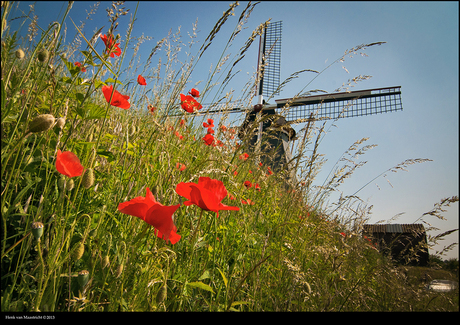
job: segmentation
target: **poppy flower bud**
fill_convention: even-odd
[[[57,183],[58,187],[59,190],[62,191],[66,189],[66,182],[64,174],[63,176],[62,174],[60,178],[59,178]]]
[[[66,187],[67,191],[69,191],[73,189],[74,187],[74,180],[72,179],[68,179],[66,182]]]
[[[122,273],[124,267],[122,263],[118,265],[116,273],[116,278],[118,278]]]
[[[49,130],[54,124],[55,123],[55,119],[53,115],[49,114],[41,114],[33,119],[29,124],[29,132],[35,133],[42,132]]]
[[[49,51],[45,49],[41,50],[38,54],[38,59],[40,62],[44,62],[48,60],[49,55]]]
[[[44,227],[43,223],[39,222],[33,222],[31,228],[32,226],[32,233],[34,237],[38,240],[42,236],[43,232],[43,227]]]
[[[84,243],[81,241],[74,245],[72,254],[72,258],[76,261],[80,259],[83,255],[85,250]]]
[[[90,168],[85,170],[82,180],[82,182],[83,186],[87,189],[91,187],[94,183],[94,174],[93,169]]]
[[[89,271],[85,270],[81,270],[83,271],[78,272],[78,277],[77,279],[80,286],[80,289],[83,289],[86,285],[88,283],[89,277]]]
[[[61,117],[59,118],[57,118],[56,121],[56,127],[60,129],[62,129],[64,126],[66,121],[65,118]]]
[[[106,268],[109,264],[110,263],[109,258],[109,256],[107,255],[103,258],[102,267],[102,268]]]
[[[16,49],[15,56],[20,60],[22,60],[24,58],[25,54],[23,50],[22,49],[18,49],[17,51]]]
[[[131,125],[130,128],[129,135],[132,136],[133,136],[136,131],[136,127],[135,125]]]
[[[166,300],[167,296],[167,288],[166,284],[163,284],[160,289],[158,293],[157,292],[156,300],[157,304],[161,304],[162,302]]]

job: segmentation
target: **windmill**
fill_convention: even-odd
[[[274,104],[267,104],[264,99],[274,95],[279,95],[280,83],[281,39],[282,21],[267,24],[260,38],[258,68],[257,103],[251,109],[243,108],[237,102],[226,104],[225,109],[218,109],[219,105],[209,106],[207,110],[201,110],[201,114],[209,114],[227,112],[231,113],[246,112],[246,117],[239,129],[239,138],[245,140],[246,150],[250,152],[255,152],[263,164],[267,165],[274,171],[285,169],[291,170],[292,157],[289,148],[289,142],[295,138],[296,132],[290,125],[326,119],[333,119],[371,115],[402,110],[401,86],[354,91],[340,92],[282,99],[276,99]],[[290,176],[295,178],[295,171]]]

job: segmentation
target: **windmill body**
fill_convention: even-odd
[[[261,163],[269,167],[274,171],[287,170],[292,183],[296,183],[296,177],[293,168],[292,155],[289,149],[289,143],[296,138],[296,132],[290,125],[328,119],[363,116],[402,110],[400,86],[325,94],[321,95],[276,99],[274,104],[266,103],[264,99],[279,95],[280,82],[281,42],[282,21],[269,23],[261,36],[259,49],[258,70],[257,104],[252,109],[248,110],[238,106],[238,104],[230,105],[225,110],[215,109],[210,109],[203,113],[207,114],[227,112],[233,113],[246,111],[246,117],[239,129],[238,137],[243,141],[246,153],[253,153]]]

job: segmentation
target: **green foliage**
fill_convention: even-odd
[[[2,217],[1,282],[2,311],[299,311],[458,310],[458,301],[443,305],[426,303],[426,292],[405,298],[408,289],[401,274],[360,236],[359,228],[345,224],[328,215],[322,207],[324,200],[313,199],[309,179],[305,179],[307,187],[298,186],[286,191],[283,173],[269,174],[267,168],[257,164],[257,157],[241,158],[245,147],[238,147],[230,124],[224,132],[216,126],[216,136],[224,146],[207,146],[202,139],[206,130],[201,125],[201,118],[187,113],[174,117],[168,116],[179,107],[179,93],[186,92],[188,80],[196,63],[235,8],[234,3],[220,20],[191,62],[174,70],[175,57],[166,63],[167,75],[175,77],[157,83],[150,96],[136,96],[138,90],[124,87],[126,83],[117,79],[122,64],[104,53],[97,53],[92,43],[76,54],[87,69],[95,69],[90,80],[71,62],[78,61],[57,41],[61,32],[60,26],[52,25],[43,34],[39,42],[23,48],[25,57],[18,61],[15,52],[19,44],[16,33],[2,35],[2,69],[7,77],[1,81],[2,141],[1,213]],[[202,176],[222,180],[228,192],[223,204],[240,207],[240,211],[221,211],[217,219],[215,212],[203,211],[198,207],[182,205],[175,213],[174,222],[182,239],[173,245],[156,236],[154,228],[138,218],[120,213],[117,204],[145,195],[147,186],[162,205],[173,205],[183,202],[174,190],[179,182],[195,182]],[[55,163],[57,150],[72,151],[91,174],[84,180],[86,173],[70,179],[56,171]],[[126,110],[108,104],[101,92],[101,85],[116,85],[123,94],[129,91],[131,108]],[[65,125],[32,134],[27,132],[30,122],[42,113],[65,118]],[[229,68],[213,72],[201,92],[203,96],[214,87],[212,82]],[[238,21],[246,21],[255,5],[249,3]],[[163,39],[156,47],[174,48],[171,43],[179,40]],[[358,224],[366,217],[355,212],[348,217]],[[154,102],[160,109],[154,113],[141,109]],[[316,167],[315,157],[309,157],[309,178]],[[44,225],[40,236],[34,234],[37,221]],[[109,66],[114,78],[101,79]],[[44,47],[48,53],[37,60],[35,55]],[[111,18],[111,30],[116,29],[118,15]],[[259,187],[246,188],[243,183],[248,180]],[[229,42],[233,41],[240,30],[236,27]]]

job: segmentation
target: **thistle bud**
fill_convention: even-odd
[[[85,270],[81,270],[83,271],[78,272],[78,282],[80,286],[80,289],[83,290],[83,289],[86,285],[88,283],[89,277],[89,271]]]
[[[33,222],[31,228],[32,226],[32,233],[34,237],[38,240],[42,236],[43,232],[43,227],[44,227],[43,223],[39,222]]]
[[[161,304],[162,302],[166,300],[167,296],[167,290],[166,283],[164,283],[161,287],[158,293],[157,292],[156,300],[157,304]]]
[[[76,261],[80,259],[83,255],[85,250],[84,243],[81,241],[74,245],[72,254],[72,258]]]
[[[48,60],[49,55],[49,51],[45,49],[41,50],[38,54],[38,59],[40,62],[44,62]]]
[[[87,189],[91,187],[94,183],[94,176],[93,169],[89,168],[90,169],[86,169],[83,176],[82,181],[83,186]]]
[[[16,49],[15,56],[20,60],[22,60],[24,58],[25,54],[23,50],[22,49],[18,49],[17,51]]]
[[[54,125],[55,121],[55,119],[53,115],[49,114],[41,114],[33,119],[29,124],[29,132],[35,133],[39,132],[43,132],[48,130]]]

